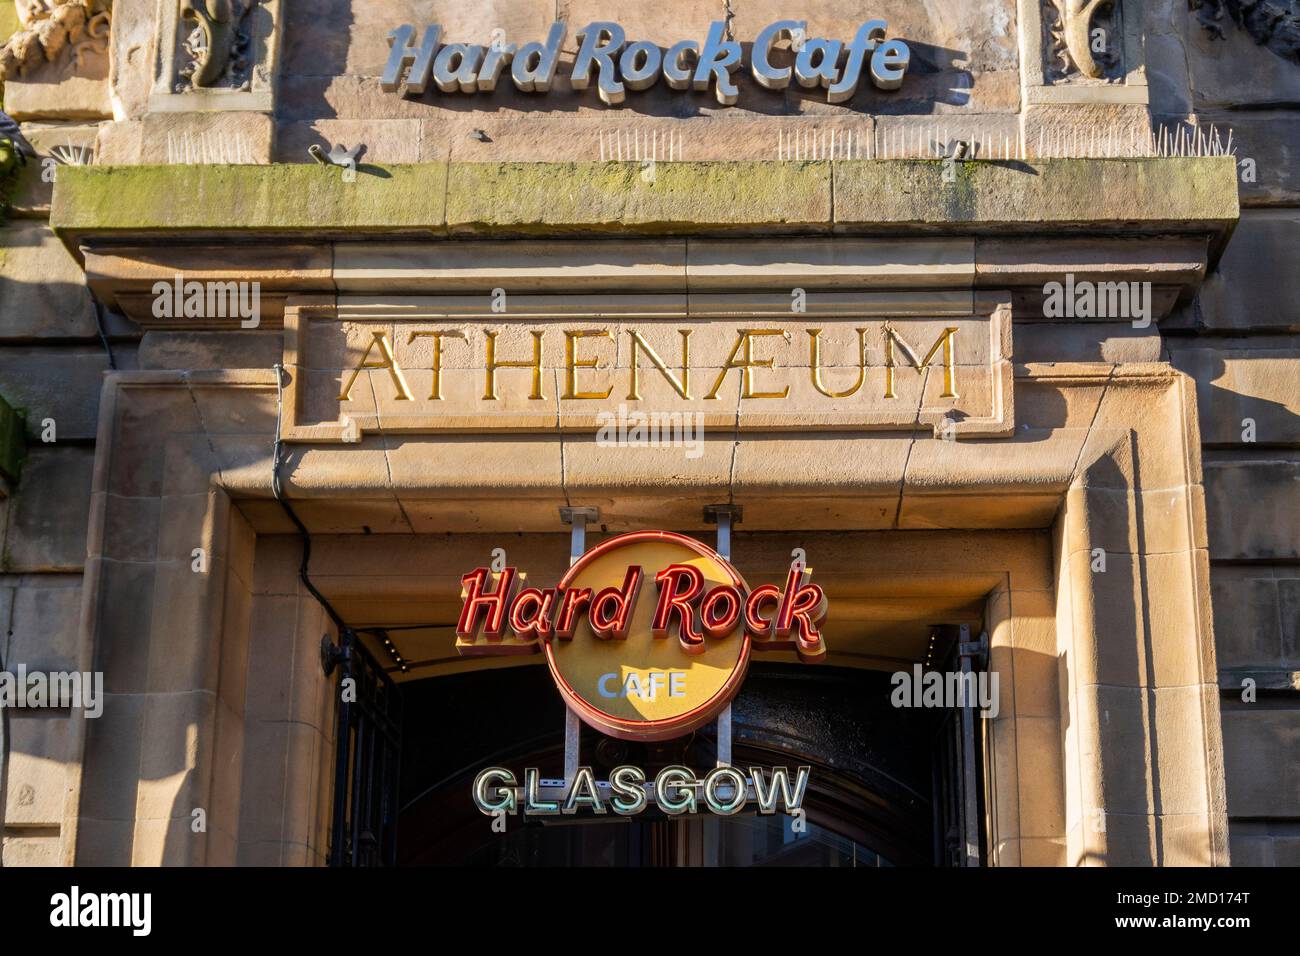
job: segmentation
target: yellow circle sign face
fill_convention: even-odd
[[[654,636],[653,618],[661,597],[655,575],[673,566],[693,567],[702,575],[705,592],[720,587],[738,588],[742,595],[749,589],[734,568],[713,550],[692,538],[668,532],[650,531],[620,535],[587,552],[571,568],[560,586],[566,589],[589,589],[593,596],[609,590],[627,592],[631,569],[640,568],[639,585],[630,597],[625,636],[599,637],[593,632],[589,615],[582,616],[569,639],[555,637],[546,643],[546,655],[554,679],[567,704],[587,723],[606,734],[625,739],[661,740],[681,736],[709,722],[734,696],[745,676],[751,642],[742,625],[725,634],[710,636],[688,652],[676,635]],[[611,597],[610,608],[619,603]]]

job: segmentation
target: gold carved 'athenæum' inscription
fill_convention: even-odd
[[[285,312],[286,441],[347,442],[371,433],[415,435],[434,434],[596,432],[607,415],[688,415],[708,432],[850,431],[914,431],[931,427],[938,437],[1001,437],[1014,433],[1010,297],[995,293],[925,295],[862,295],[860,309],[833,300],[812,313],[791,316],[710,300],[695,303],[701,314],[660,309],[659,299],[542,300],[531,315],[502,317],[472,312],[478,303],[433,297],[290,307]]]
[[[941,399],[958,399],[958,325],[944,326],[930,344],[910,342],[887,322],[877,328],[855,327],[851,353],[831,362],[839,374],[846,368],[857,375],[850,386],[836,390],[827,384],[828,361],[824,355],[823,328],[802,329],[808,359],[806,366],[779,364],[772,347],[774,340],[789,347],[798,333],[786,328],[737,328],[728,353],[698,367],[707,370],[711,384],[703,398],[716,401],[733,373],[739,374],[741,399],[790,400],[792,375],[806,375],[816,393],[830,399],[846,399],[858,394],[867,384],[873,365],[872,335],[878,336],[883,400],[898,400],[896,370],[909,367],[921,376],[934,365],[942,374]],[[624,329],[628,361],[620,367],[617,361],[615,333],[608,329],[559,329],[563,342],[563,399],[567,401],[609,401],[620,381],[626,386],[626,401],[642,401],[642,361],[682,400],[693,401],[692,329],[677,329],[676,354],[669,359],[638,329]],[[499,400],[501,369],[528,370],[528,400],[546,401],[544,352],[547,330],[529,330],[530,347],[522,357],[502,358],[499,342],[501,330],[484,329],[482,361],[476,367],[483,372],[483,401]],[[387,330],[374,330],[359,359],[345,379],[337,401],[349,402],[359,375],[366,370],[382,371],[389,377],[395,401],[414,401],[405,370],[396,358]],[[463,349],[472,347],[467,329],[422,330],[406,332],[407,346],[427,338],[431,345],[426,371],[431,375],[427,401],[444,401],[443,382],[448,339]]]

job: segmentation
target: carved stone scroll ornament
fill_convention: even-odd
[[[1048,27],[1050,54],[1054,61],[1052,65],[1054,74],[1061,79],[1075,72],[1091,79],[1103,79],[1109,76],[1119,61],[1117,50],[1120,43],[1118,0],[1044,0],[1045,21]],[[1104,51],[1094,50],[1093,28],[1103,29],[1105,38]],[[1103,14],[1108,15],[1106,23],[1102,24],[1099,19]]]
[[[1200,23],[1213,37],[1221,39],[1225,37],[1223,22],[1226,13],[1234,23],[1246,30],[1259,45],[1263,45],[1282,58],[1300,63],[1300,0],[1189,0],[1189,7],[1197,13]]]
[[[106,53],[110,29],[111,0],[20,0],[17,7],[20,28],[0,49],[0,81],[24,75],[30,67],[42,62],[54,63],[70,48],[68,59],[75,71],[87,50],[101,54]]]
[[[216,87],[225,81],[232,87],[247,88],[249,64],[247,54],[251,38],[244,25],[250,12],[256,4],[256,0],[181,0],[180,13],[183,22],[194,26],[182,44],[188,60],[177,72],[195,89]]]

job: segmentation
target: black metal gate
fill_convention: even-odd
[[[340,678],[336,686],[336,753],[334,799],[329,856],[330,866],[350,867],[395,866],[401,744],[401,691],[352,631],[344,631],[337,646],[326,640],[324,655],[327,675],[337,666]]]
[[[968,698],[965,703],[948,710],[935,731],[933,773],[933,799],[935,822],[935,866],[980,867],[987,853],[983,820],[982,734],[978,714],[978,704]],[[940,628],[936,636],[936,663],[941,669],[966,675],[977,674],[986,667],[986,636],[973,641],[968,626]]]

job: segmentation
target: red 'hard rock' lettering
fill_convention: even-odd
[[[670,565],[653,576],[658,594],[651,622],[653,636],[660,639],[676,638],[684,653],[697,654],[705,650],[706,640],[722,640],[742,628],[757,649],[793,649],[805,663],[823,660],[827,653],[820,629],[828,610],[824,589],[808,581],[808,571],[792,568],[783,588],[768,583],[746,592],[732,583],[707,587],[703,573],[692,565]],[[481,633],[488,643],[480,649],[489,653],[510,634],[523,643],[572,639],[584,612],[593,634],[600,640],[625,639],[645,575],[641,566],[629,566],[621,586],[605,588],[593,596],[591,588],[525,588],[515,593],[522,576],[513,566],[496,573],[481,567],[462,577],[463,604],[456,628],[457,637],[473,643]]]

